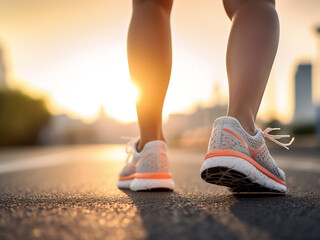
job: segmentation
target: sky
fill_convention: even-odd
[[[90,121],[95,118],[100,106],[103,105],[110,116],[125,122],[136,120],[135,105],[136,91],[130,82],[126,56],[126,38],[131,15],[131,0],[96,0],[92,1],[78,0],[57,0],[53,1],[35,0],[0,0],[0,43],[5,53],[5,58],[9,71],[9,87],[21,89],[32,95],[45,97],[52,113],[57,114],[64,113]],[[224,11],[222,1],[208,0],[175,0],[171,18],[173,50],[173,67],[171,80],[164,108],[165,117],[174,112],[191,112],[197,105],[208,106],[218,103],[227,103],[227,82],[225,66],[225,54],[228,36],[231,24]],[[293,77],[298,63],[314,61],[316,49],[316,36],[313,28],[320,23],[320,0],[278,0],[277,7],[281,25],[279,48],[259,116],[267,120],[274,117],[287,121],[292,118],[294,97]],[[219,95],[217,89],[221,89]]]

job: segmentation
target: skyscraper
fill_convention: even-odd
[[[302,125],[313,124],[315,121],[315,108],[312,99],[312,64],[300,64],[297,69],[295,76],[295,106],[294,123],[297,125]]]
[[[320,141],[320,27],[319,25],[316,29],[316,32],[317,50],[314,63],[313,80],[313,99],[316,110],[316,118],[317,132],[317,136]]]

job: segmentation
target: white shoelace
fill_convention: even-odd
[[[121,137],[122,139],[126,139],[131,140],[127,142],[125,146],[125,150],[127,154],[126,164],[128,164],[130,159],[131,158],[132,158],[134,151],[134,144],[137,140],[138,142],[139,137]]]
[[[293,137],[289,143],[282,143],[276,140],[276,139],[280,139],[286,137],[290,137],[290,135],[271,135],[268,133],[274,130],[280,130],[280,128],[271,128],[269,127],[262,132],[264,137],[267,138],[273,142],[287,149],[288,150],[290,149],[286,146],[290,146],[293,142],[295,138]]]

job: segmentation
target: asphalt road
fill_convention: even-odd
[[[116,186],[117,175],[124,163],[125,156],[123,146],[115,145],[68,146],[66,147],[0,150],[0,239],[134,239],[320,239],[320,154],[303,154],[303,149],[292,153],[285,150],[278,152],[275,157],[279,165],[286,171],[288,191],[286,195],[234,195],[225,188],[208,184],[201,180],[199,170],[205,153],[199,151],[171,149],[169,153],[171,160],[171,169],[176,185],[175,192],[145,192],[139,193],[118,190]]]

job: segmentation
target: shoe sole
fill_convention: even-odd
[[[124,188],[129,189],[130,187],[130,185],[133,180],[124,180],[122,181],[118,181],[117,184],[118,188]]]
[[[157,189],[164,189],[173,190],[174,188],[174,183],[172,179],[140,179],[137,178],[133,180],[132,181],[130,185],[130,190],[135,191],[143,191]]]
[[[200,171],[202,179],[209,183],[224,186],[229,187],[231,191],[236,193],[253,192],[266,192],[283,193],[287,191],[286,186],[283,185],[270,178],[260,171],[257,168],[247,161],[241,158],[230,156],[219,156],[206,159],[202,166]]]
[[[117,184],[118,188],[122,188],[129,189],[132,191],[147,191],[151,190],[172,191],[174,188],[174,183],[172,179],[134,179],[132,180],[120,181],[119,180]]]

